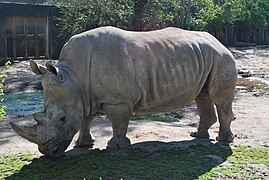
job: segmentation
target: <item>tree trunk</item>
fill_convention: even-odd
[[[134,9],[135,15],[134,13],[134,17],[132,21],[130,29],[136,31],[142,31],[143,29],[143,11],[145,6],[148,1],[149,0],[137,0],[135,3]]]
[[[185,0],[181,0],[181,4],[180,15],[180,28],[183,28],[184,24],[184,20],[185,10]]]
[[[188,3],[186,9],[187,7],[187,10],[184,23],[184,27],[187,29],[189,29],[189,19],[188,21],[190,12],[190,8],[192,1],[193,0],[188,0]]]

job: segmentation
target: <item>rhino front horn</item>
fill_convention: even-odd
[[[10,122],[11,126],[15,132],[19,133],[17,134],[31,142],[36,143],[34,144],[38,144],[37,141],[37,136],[36,127],[34,126],[32,127],[20,126],[12,122]]]

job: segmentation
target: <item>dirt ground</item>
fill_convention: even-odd
[[[232,123],[232,130],[236,137],[234,143],[248,145],[255,147],[269,147],[269,108],[268,104],[269,100],[269,88],[257,89],[255,85],[251,85],[248,87],[242,87],[242,84],[238,84],[236,91],[236,96],[233,104],[233,108],[236,119]],[[131,121],[129,127],[128,136],[134,145],[140,142],[148,141],[159,142],[169,142],[190,141],[194,139],[188,135],[189,133],[196,130],[198,121],[198,116],[195,110],[195,105],[193,102],[191,105],[184,108],[179,111],[180,117],[177,122],[160,122],[144,120],[136,121]],[[236,59],[237,69],[241,72],[243,76],[250,76],[259,78],[262,80],[269,82],[269,47],[263,46],[257,47],[230,48]],[[38,156],[42,155],[38,151],[37,146],[18,136],[11,128],[9,122],[12,121],[22,124],[34,124],[31,115],[23,116],[13,115],[9,115],[4,117],[2,122],[0,122],[0,154],[10,154],[22,152],[29,152]],[[12,64],[7,70],[8,77],[4,85],[4,89],[6,93],[28,90],[34,88],[40,88],[39,78],[30,71],[29,65],[29,61],[23,61],[23,62]],[[93,148],[105,149],[107,141],[112,137],[112,129],[109,120],[103,117],[100,117],[95,120],[92,128],[92,132],[95,137],[96,141]],[[210,139],[214,142],[218,132],[218,122],[210,130]],[[67,149],[71,150],[74,145],[74,140]],[[37,60],[41,64],[45,62],[44,60]],[[0,70],[4,69],[2,66]],[[192,141],[195,143],[198,141]]]

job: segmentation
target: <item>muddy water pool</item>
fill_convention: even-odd
[[[39,90],[37,91],[25,91],[16,93],[12,93],[6,94],[2,97],[5,99],[1,102],[0,101],[0,106],[2,105],[6,106],[5,110],[7,114],[12,115],[24,115],[31,114],[35,112],[40,111],[43,107],[44,98],[43,95],[43,91]]]

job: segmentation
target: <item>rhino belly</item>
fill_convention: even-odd
[[[185,106],[192,102],[197,96],[200,88],[196,87],[187,87],[176,90],[175,88],[172,94],[166,93],[168,94],[162,94],[158,96],[153,97],[151,93],[148,94],[145,92],[142,93],[140,101],[136,103],[136,104],[134,108],[134,112],[141,114],[157,113],[166,112],[170,112],[176,110]]]

